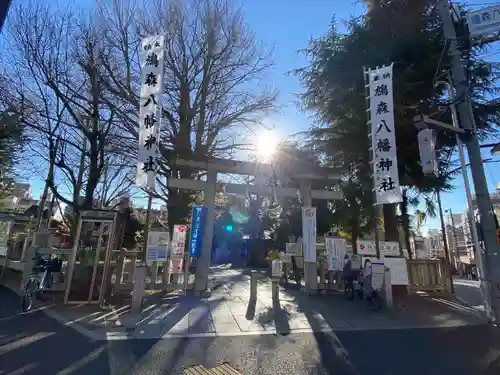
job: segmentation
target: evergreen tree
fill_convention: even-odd
[[[352,184],[363,188],[351,189],[345,199],[353,201],[352,194],[359,203],[358,212],[370,212],[373,199],[367,121],[365,111],[367,107],[363,69],[386,65],[394,63],[394,101],[398,166],[401,184],[425,195],[437,188],[450,189],[449,177],[445,172],[449,165],[449,156],[455,145],[455,138],[453,134],[439,133],[437,154],[442,177],[434,178],[422,175],[417,142],[417,131],[412,122],[414,116],[421,113],[427,114],[439,120],[451,123],[451,118],[443,86],[435,87],[436,80],[445,80],[450,67],[450,60],[435,1],[427,0],[366,0],[367,10],[363,16],[349,20],[346,34],[340,33],[335,20],[325,35],[311,42],[305,52],[310,59],[310,65],[296,71],[306,90],[302,96],[304,106],[315,113],[321,126],[312,130],[312,143],[323,153],[328,164],[343,171],[348,187]],[[459,23],[457,27],[463,59],[467,62],[475,115],[480,136],[492,135],[499,113],[497,100],[490,98],[496,96],[497,90],[495,83],[498,73],[496,67],[488,65],[478,57],[481,47],[472,47],[466,35],[465,25]],[[397,240],[396,205],[384,205],[384,222],[387,240]],[[353,205],[345,204],[352,211]]]

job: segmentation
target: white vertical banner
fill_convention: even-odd
[[[164,41],[165,37],[161,35],[147,36],[141,41],[140,48],[141,79],[139,121],[138,134],[138,156],[136,182],[137,187],[155,189],[156,175],[158,166],[160,131],[161,115],[162,107],[161,96],[163,92],[164,50]]]
[[[316,262],[316,207],[311,207],[309,208],[302,208],[302,224],[303,240],[303,244],[304,262]]]
[[[345,239],[339,238],[334,238],[330,237],[325,239],[325,246],[327,258],[328,268],[329,271],[342,271],[344,263],[344,259],[346,252],[347,248],[346,247],[346,243]]]
[[[185,250],[186,233],[186,229],[185,225],[174,225],[171,246],[170,258],[171,260],[170,264],[172,273],[183,273],[183,257]]]
[[[397,160],[395,130],[392,75],[393,65],[369,71],[370,106],[371,122],[372,152],[374,187],[376,194],[375,204],[381,205],[386,204],[398,203],[402,201],[402,194],[399,180]]]

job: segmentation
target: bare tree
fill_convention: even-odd
[[[123,129],[129,132],[130,138],[123,147],[132,159],[131,164],[136,162],[136,146],[139,105],[140,68],[138,58],[138,46],[141,37],[152,34],[164,33],[166,37],[165,75],[162,122],[161,171],[158,182],[161,187],[157,192],[158,197],[169,200],[169,219],[176,222],[184,218],[187,195],[177,191],[166,191],[165,176],[171,175],[184,178],[197,178],[200,172],[184,168],[169,169],[168,160],[174,157],[201,158],[216,157],[230,157],[237,151],[246,148],[250,144],[248,136],[256,132],[263,119],[275,106],[276,92],[266,85],[265,74],[272,65],[271,52],[257,41],[255,35],[243,21],[241,12],[232,8],[227,0],[158,0],[146,2],[140,6],[134,1],[107,0],[101,3],[106,30],[102,37],[106,42],[102,60],[107,92],[107,103],[115,112]]]
[[[97,197],[102,207],[116,208],[118,204],[118,198],[130,193],[135,176],[134,171],[130,168],[124,167],[123,162],[123,156],[119,154],[108,153],[106,157],[102,178],[95,191]]]
[[[100,64],[103,48],[97,31],[91,24],[68,9],[54,11],[49,7],[38,2],[32,2],[26,5],[17,5],[12,11],[7,37],[8,49],[4,62],[9,66],[10,81],[17,83],[15,90],[18,98],[23,98],[31,111],[20,113],[23,123],[30,129],[33,141],[30,146],[34,156],[45,160],[56,169],[57,177],[67,182],[66,189],[50,175],[46,183],[58,200],[73,207],[75,213],[93,206],[96,191],[106,166],[107,154],[115,150],[113,136],[117,128],[112,111],[103,99],[103,82]]]

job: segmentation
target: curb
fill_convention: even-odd
[[[136,335],[132,332],[105,332],[103,337],[96,340],[116,341],[131,340],[178,339],[189,339],[235,337],[264,336],[271,336],[284,337],[296,334],[308,334],[350,332],[383,331],[408,330],[427,329],[441,329],[465,327],[482,325],[487,323],[478,322],[473,324],[451,324],[439,326],[433,325],[407,326],[394,326],[367,328],[345,327],[332,328],[334,327],[316,329],[308,328],[294,329],[287,332],[279,332],[274,329],[263,331],[224,332],[196,333],[185,333],[157,335],[143,335],[145,336]]]

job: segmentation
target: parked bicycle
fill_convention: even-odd
[[[371,281],[371,275],[363,279],[362,286],[361,298],[367,301],[372,311],[377,311],[381,309],[383,304],[381,295],[378,289],[373,288]]]
[[[44,292],[51,290],[53,279],[53,273],[60,272],[62,267],[62,260],[57,257],[46,259],[38,254],[33,258],[34,264],[32,272],[24,288],[24,293],[22,297],[22,308],[23,312],[30,311],[36,299],[42,300]]]

